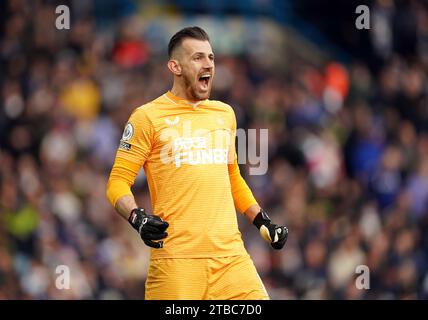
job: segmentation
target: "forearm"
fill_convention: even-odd
[[[254,211],[257,211],[258,204],[251,191],[245,181],[240,174],[239,167],[236,160],[233,164],[229,164],[228,167],[232,194],[235,206],[241,213],[246,215],[247,211],[249,215],[248,218],[250,219],[253,217]]]
[[[106,188],[106,195],[109,201],[119,214],[126,219],[129,217],[131,210],[137,207],[134,197],[131,190],[131,187],[139,170],[139,166],[136,164],[117,157],[113,166]]]
[[[244,213],[244,214],[248,219],[251,222],[249,223],[253,223],[254,219],[257,215],[260,212],[261,208],[258,204],[257,204],[250,206]]]
[[[116,211],[125,219],[128,220],[130,214],[133,209],[138,207],[136,203],[135,199],[133,195],[124,195],[117,200],[115,207]]]

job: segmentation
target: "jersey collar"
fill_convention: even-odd
[[[191,106],[194,110],[204,102],[207,100],[205,100],[199,101],[195,103],[189,101],[185,99],[175,96],[171,91],[167,91],[165,94],[166,97],[170,100],[176,104],[185,104]]]

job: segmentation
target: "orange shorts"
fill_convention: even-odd
[[[146,283],[145,299],[150,300],[268,300],[269,297],[252,261],[249,255],[237,256],[215,258],[172,258],[152,259],[150,263]]]

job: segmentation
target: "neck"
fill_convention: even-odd
[[[192,102],[197,102],[201,101],[194,98],[183,85],[179,84],[175,81],[174,82],[172,89],[170,90],[173,95],[182,99]]]

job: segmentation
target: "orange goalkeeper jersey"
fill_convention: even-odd
[[[207,100],[194,104],[175,96],[169,91],[154,101],[135,109],[125,127],[107,187],[107,195],[113,206],[120,197],[131,193],[130,189],[140,168],[144,168],[148,183],[153,213],[169,223],[168,236],[164,241],[163,249],[151,249],[151,258],[179,258],[216,257],[246,254],[238,226],[235,206],[240,212],[244,212],[252,205],[257,204],[250,190],[240,174],[235,149],[236,121],[233,109],[227,104],[217,101]]]

